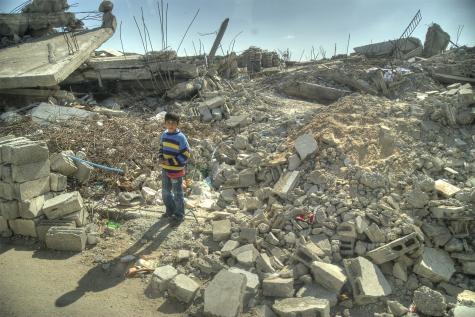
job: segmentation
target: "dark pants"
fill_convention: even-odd
[[[167,176],[167,170],[162,170],[162,198],[164,203],[166,207],[166,213],[169,215],[173,215],[179,219],[183,219],[184,215],[184,196],[182,186],[183,181],[183,177],[173,179]]]

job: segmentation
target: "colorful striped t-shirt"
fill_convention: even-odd
[[[161,136],[160,142],[159,157],[165,161],[160,166],[165,170],[167,170],[170,177],[177,177],[184,176],[185,167],[186,163],[191,155],[189,145],[186,137],[181,131],[177,129],[174,133],[169,133],[166,129]]]

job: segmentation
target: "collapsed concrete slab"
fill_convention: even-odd
[[[434,24],[430,25],[426,33],[426,37],[425,39],[423,52],[425,57],[430,57],[438,54],[444,51],[447,47],[450,41],[450,37],[448,33],[443,31],[441,27],[436,23],[432,23]]]
[[[204,312],[205,316],[228,317],[236,317],[240,316],[243,309],[243,303],[244,293],[246,286],[246,277],[244,274],[234,273],[222,269],[213,279],[206,288],[204,294]]]
[[[415,50],[422,47],[422,43],[418,38],[410,37],[406,39],[399,39],[395,41],[388,41],[370,44],[353,48],[354,51],[360,54],[364,55],[368,57],[386,57],[393,56],[399,49],[399,54],[406,54]]]
[[[51,227],[47,232],[45,238],[46,246],[51,249],[62,251],[69,251],[80,252],[84,250],[86,245],[87,237],[86,233],[84,228],[74,228],[63,226],[56,227]]]
[[[333,102],[339,99],[344,96],[349,95],[351,91],[330,87],[322,86],[317,84],[295,81],[285,83],[282,87],[282,91],[288,95],[300,98],[312,100],[316,100],[321,103],[326,104]]]
[[[382,273],[379,267],[362,257],[358,257],[356,258],[343,260],[345,270],[352,287],[354,300],[359,305],[363,305],[376,302],[379,297],[388,296],[392,292],[391,287]]]
[[[276,301],[272,307],[273,309],[279,317],[309,316],[322,317],[330,317],[330,307],[329,300],[310,297],[303,297],[299,298],[288,298]]]
[[[31,114],[32,120],[40,124],[47,124],[51,122],[65,121],[73,119],[90,119],[97,118],[99,114],[81,109],[76,108],[53,105],[46,103],[41,103],[40,105],[32,109]]]

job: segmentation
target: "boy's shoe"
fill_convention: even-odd
[[[174,215],[170,217],[170,226],[174,227],[178,227],[184,220],[183,218],[179,218]]]

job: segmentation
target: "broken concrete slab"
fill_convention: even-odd
[[[257,256],[256,261],[256,269],[259,271],[257,272],[268,273],[274,273],[275,271],[270,258],[266,253],[261,253]]]
[[[311,283],[303,286],[298,290],[295,296],[296,297],[312,297],[316,298],[325,299],[329,301],[330,305],[330,307],[334,307],[337,304],[338,300],[339,293],[329,290],[322,286],[315,283]]]
[[[183,274],[177,274],[174,278],[170,280],[168,287],[168,294],[176,298],[180,301],[189,304],[194,298],[200,286],[197,282],[187,276]]]
[[[244,293],[246,286],[246,277],[244,274],[234,273],[230,271],[221,270],[208,285],[204,292],[204,312],[205,316],[228,317],[235,317],[242,316]]]
[[[229,119],[226,120],[225,123],[227,127],[232,128],[243,127],[251,123],[252,120],[247,116],[249,115],[239,115],[235,116],[230,116]]]
[[[20,217],[28,219],[36,218],[38,216],[42,214],[42,208],[45,200],[45,196],[44,195],[40,195],[40,196],[27,200],[18,202],[19,210]]]
[[[287,298],[278,300],[272,305],[273,309],[279,317],[311,316],[322,317],[330,317],[330,306],[328,300],[311,297],[303,297],[299,298]]]
[[[50,176],[50,190],[56,192],[60,192],[66,190],[67,184],[67,176],[60,174],[55,173],[51,173]]]
[[[307,267],[311,269],[312,267],[312,262],[321,260],[321,257],[324,257],[326,255],[325,253],[322,249],[312,242],[309,242],[305,244],[300,244],[296,249],[292,257],[293,258],[307,266]]]
[[[82,209],[84,206],[82,198],[79,192],[76,191],[74,192],[62,194],[50,199],[46,200],[43,206],[43,213],[50,219],[55,219],[65,215],[73,213]]]
[[[245,308],[250,301],[250,300],[255,297],[258,291],[260,284],[259,277],[257,274],[249,272],[249,271],[236,267],[231,267],[228,271],[232,273],[243,274],[246,278],[246,284],[244,297],[243,301],[245,306]]]
[[[228,240],[223,246],[221,250],[221,256],[223,257],[227,257],[231,255],[231,251],[232,251],[240,246],[240,245],[239,241],[233,240]]]
[[[247,268],[248,267],[253,267],[259,254],[258,250],[255,248],[253,244],[246,244],[231,251],[231,255],[236,258],[236,259],[240,265]]]
[[[53,105],[46,103],[42,103],[36,107],[31,110],[31,117],[33,121],[39,124],[48,124],[54,122],[65,121],[69,120],[94,119],[98,118],[98,114],[93,112],[77,108],[68,107]]]
[[[311,269],[315,282],[325,287],[330,290],[336,291],[338,294],[341,290],[341,289],[346,282],[347,281],[347,277],[342,269],[336,265],[331,264],[320,261],[313,261],[311,265]]]
[[[75,212],[61,216],[61,219],[68,220],[73,220],[76,224],[76,226],[81,227],[87,224],[87,219],[89,215],[85,207]]]
[[[112,28],[100,28],[75,34],[74,39],[70,38],[72,33],[54,35],[54,36],[39,40],[25,43],[3,49],[0,53],[0,59],[5,63],[13,67],[5,67],[0,70],[0,86],[3,89],[14,88],[39,87],[49,87],[54,86],[61,82],[90,57],[91,52],[112,36],[113,32]],[[75,52],[71,55],[71,47],[63,44],[67,35],[68,40],[77,44]],[[55,62],[51,64],[49,56],[53,53],[55,57]],[[47,48],[49,43],[50,49]]]
[[[448,282],[452,276],[455,272],[454,262],[451,258],[448,253],[442,250],[433,248],[425,247],[422,255],[418,262],[414,267],[413,271],[417,274],[421,276],[425,277],[434,282],[444,281]]]
[[[351,259],[344,259],[343,262],[348,278],[350,281],[353,291],[353,295],[355,302],[359,305],[363,305],[376,302],[381,297],[390,295],[392,291],[391,287],[382,273],[379,267],[362,257],[359,257]]]
[[[286,298],[294,296],[294,280],[291,278],[269,277],[262,280],[262,288],[264,296]]]
[[[214,221],[212,223],[213,241],[221,241],[229,239],[229,238],[231,234],[231,223],[229,219],[224,219],[226,220],[222,220]]]
[[[50,159],[51,161],[51,171],[53,171],[61,174],[66,176],[70,176],[74,174],[77,170],[77,168],[73,160],[67,155],[73,155],[72,153],[66,152],[62,152],[60,153],[56,153],[52,154]]]
[[[1,217],[2,215],[5,220],[12,220],[20,217],[18,201],[14,200],[1,200],[0,198],[0,215]]]
[[[84,228],[73,228],[65,226],[54,226],[49,229],[46,234],[45,238],[46,246],[51,249],[62,251],[69,251],[80,252],[84,250],[86,245],[87,237],[86,233]]]
[[[299,156],[302,161],[313,154],[318,150],[318,145],[315,139],[312,135],[308,134],[305,134],[300,136],[295,140],[294,145],[295,148]]]
[[[315,100],[324,104],[328,104],[337,100],[351,93],[351,91],[330,87],[323,86],[314,83],[310,83],[297,81],[290,81],[283,84],[281,88],[283,92],[290,96],[311,100]]]
[[[387,41],[375,43],[357,47],[354,48],[354,51],[360,54],[364,55],[368,57],[387,57],[391,56],[396,52],[396,48],[399,48],[399,54],[406,54],[422,46],[422,42],[418,38],[412,37],[407,38],[399,39],[395,41]]]
[[[414,292],[413,300],[419,312],[429,316],[444,316],[447,306],[445,298],[442,294],[426,286],[422,286]]]
[[[17,183],[9,184],[11,183],[0,182],[0,197],[7,200],[11,200],[15,199],[21,201],[30,199],[46,193],[50,190],[50,181],[49,176],[38,179],[21,183]]]
[[[380,264],[396,259],[402,255],[410,253],[416,250],[421,247],[421,244],[418,237],[417,233],[414,232],[401,238],[395,240],[378,248],[371,250],[367,254],[372,260],[375,264]]]
[[[299,171],[291,171],[293,172],[288,172],[281,176],[280,178],[274,186],[273,191],[278,195],[282,197],[286,197],[294,188],[297,184],[299,180]]]

